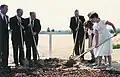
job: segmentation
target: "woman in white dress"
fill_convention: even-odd
[[[97,59],[98,57],[98,67],[102,65],[101,64],[102,56],[106,56],[108,59],[109,67],[111,67],[111,59],[112,45],[112,40],[111,39],[107,41],[104,43],[103,42],[109,38],[111,37],[110,33],[107,28],[106,26],[108,25],[112,26],[113,29],[115,33],[114,35],[116,36],[117,34],[115,26],[110,22],[108,21],[100,20],[100,19],[97,13],[92,13],[94,14],[91,14],[90,18],[93,23],[96,23],[96,25],[94,25],[93,29],[95,36],[94,34],[93,42],[93,46],[95,46],[94,54]],[[98,46],[99,44],[103,43],[102,45]]]
[[[89,48],[93,46],[94,44],[94,40],[96,39],[93,39],[93,37],[96,38],[94,37],[95,33],[94,26],[96,26],[96,23],[93,24],[89,19],[86,23],[85,28],[86,26],[89,37],[88,46]],[[96,66],[97,64],[97,57],[95,57],[95,50],[97,49],[92,50],[91,51],[90,50],[91,54],[92,59],[90,59],[95,61],[93,63],[92,66]]]

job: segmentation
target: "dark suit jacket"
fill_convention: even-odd
[[[30,22],[29,18],[26,18],[25,21],[25,37],[26,41],[31,41],[32,39],[32,35],[30,27],[28,26]],[[38,33],[40,32],[41,28],[40,20],[39,19],[35,19],[34,22],[34,27],[32,28],[34,33],[35,31],[36,33],[36,35],[34,36],[37,41],[38,39]]]
[[[74,15],[73,17],[71,17],[70,23],[70,27],[73,32],[76,32],[76,29],[78,25],[76,22],[76,19]],[[82,22],[82,24],[79,24],[79,30],[80,32],[84,32],[83,24],[85,20],[84,16],[79,16],[79,18]]]
[[[0,17],[0,52],[5,52],[3,51],[7,52],[6,51],[8,52],[9,48],[9,37],[8,24],[8,16],[6,16],[7,22],[5,24],[4,19],[3,21],[1,14]]]
[[[18,21],[17,16],[13,16],[15,17],[10,18],[10,28],[12,31],[12,36],[11,37],[12,41],[16,41],[17,42],[21,41],[20,27],[18,24]],[[24,20],[25,19],[21,18],[22,23],[21,23],[24,27]],[[23,38],[24,40],[24,30],[22,28]]]

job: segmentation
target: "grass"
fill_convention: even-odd
[[[113,49],[120,49],[120,44],[119,44],[114,45],[113,43]]]
[[[108,29],[110,33],[114,33],[113,29]],[[120,28],[117,28],[117,33],[120,33]]]

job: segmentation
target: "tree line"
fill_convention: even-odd
[[[114,33],[115,32],[111,29],[108,29],[110,33]],[[117,32],[120,33],[120,28],[117,28]]]

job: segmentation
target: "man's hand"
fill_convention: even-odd
[[[84,29],[86,33],[88,32],[87,28]]]
[[[24,29],[24,26],[22,25],[19,26],[23,29]]]
[[[24,27],[19,21],[18,24],[20,27],[20,28],[24,29]]]
[[[33,27],[33,25],[31,24],[27,25],[30,27]]]
[[[36,35],[36,32],[33,32],[33,35]]]
[[[79,24],[82,23],[82,22],[79,18],[78,21]]]
[[[76,30],[77,32],[79,29],[79,27],[77,27]]]

